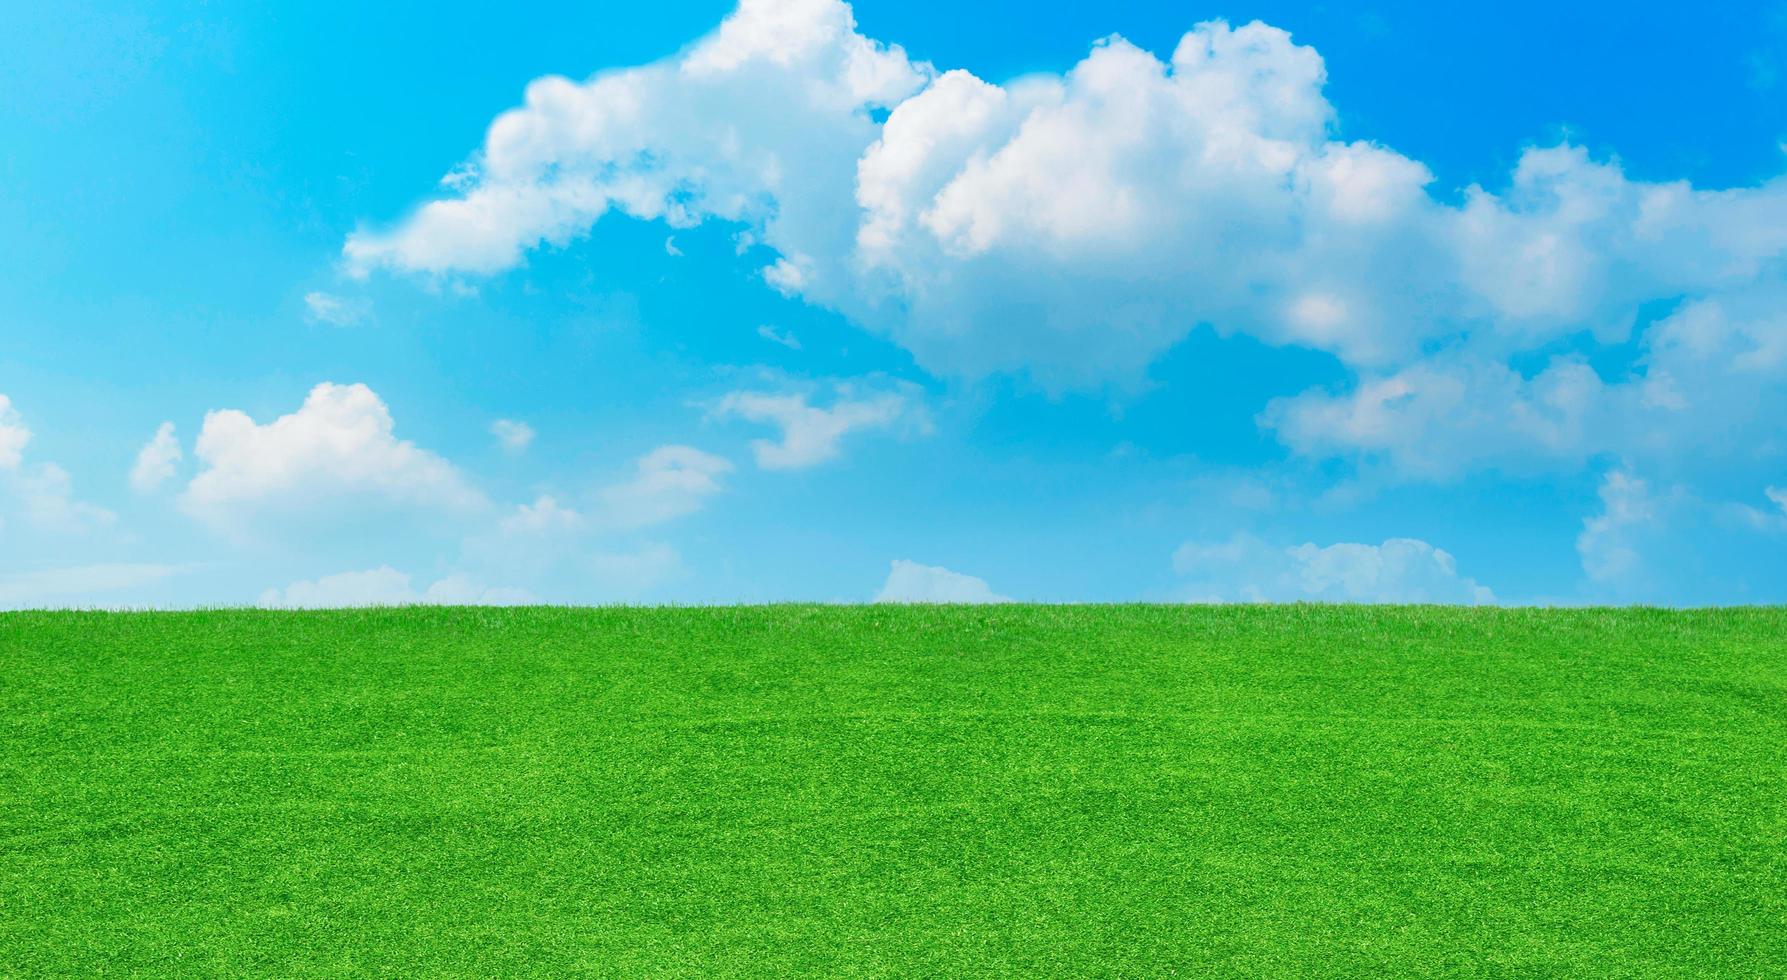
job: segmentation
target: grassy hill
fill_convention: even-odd
[[[695,609],[407,609],[331,613],[0,614],[0,974],[759,974],[1600,975],[1787,975],[1787,612],[1313,607],[787,607]]]

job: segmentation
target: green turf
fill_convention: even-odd
[[[316,613],[0,614],[0,974],[737,975],[1787,975],[1787,611],[1561,611],[1330,607],[788,607],[695,609],[420,609]]]

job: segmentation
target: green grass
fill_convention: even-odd
[[[1334,607],[786,607],[694,609],[415,609],[309,613],[31,613],[0,615],[0,974],[803,975],[1787,975],[1787,610],[1488,610]]]

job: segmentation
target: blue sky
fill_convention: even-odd
[[[57,4],[17,13],[0,64],[0,606],[945,599],[1744,603],[1787,601],[1787,13],[1781,3],[1500,5],[1250,3],[956,4],[786,1],[635,5]]]

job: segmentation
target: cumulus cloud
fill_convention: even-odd
[[[793,242],[812,249],[848,236],[848,218],[830,207],[849,200],[853,162],[876,135],[870,111],[893,104],[921,86],[926,74],[897,48],[878,44],[856,33],[850,8],[834,0],[745,0],[718,30],[677,56],[645,67],[605,71],[582,83],[559,77],[540,78],[527,87],[524,104],[493,121],[482,149],[449,187],[453,195],[426,204],[392,229],[357,231],[344,247],[350,269],[361,272],[380,266],[431,273],[488,273],[514,266],[529,248],[568,243],[610,211],[685,227],[710,218],[748,223],[792,261],[802,257]]]
[[[552,580],[577,582],[577,594],[583,601],[645,598],[663,584],[686,573],[679,552],[666,543],[638,539],[645,530],[697,512],[725,488],[723,478],[734,469],[727,459],[687,446],[666,444],[640,456],[620,477],[584,493],[565,498],[546,492],[503,513],[492,525],[462,541],[462,563],[494,577],[525,584]]]
[[[508,510],[486,528],[462,541],[462,564],[506,580],[527,583],[557,578],[578,582],[586,598],[637,598],[684,572],[679,552],[665,543],[637,540],[638,532],[697,512],[724,489],[723,477],[734,469],[728,460],[688,446],[665,444],[637,458],[623,476],[569,499],[547,492]]]
[[[1561,460],[1575,462],[1606,447],[1599,438],[1620,422],[1606,385],[1590,366],[1578,358],[1560,357],[1529,379],[1499,361],[1463,356],[1425,362],[1386,376],[1368,378],[1343,394],[1316,390],[1270,403],[1259,418],[1293,451],[1310,456],[1350,456],[1384,462],[1405,475],[1429,479],[1443,479],[1478,466],[1499,465],[1513,469],[1529,469]]]
[[[598,494],[602,525],[619,529],[631,529],[664,522],[699,510],[708,499],[722,490],[721,478],[734,468],[726,459],[688,446],[666,445],[647,453],[636,462],[634,475],[623,482],[606,487]]]
[[[1168,63],[1119,39],[1102,43],[1072,71],[1000,87],[958,70],[941,74],[857,33],[848,5],[833,0],[787,3],[746,1],[716,31],[683,54],[645,67],[604,72],[583,84],[547,77],[530,85],[524,105],[496,119],[466,181],[387,232],[357,232],[344,247],[351,267],[487,274],[516,265],[529,247],[567,243],[610,212],[686,225],[711,218],[744,223],[777,257],[763,270],[767,281],[892,335],[936,371],[975,373],[1023,367],[1075,384],[1135,370],[1201,320],[1375,356],[1408,340],[1377,335],[1401,318],[1382,315],[1401,290],[1359,291],[1349,274],[1373,259],[1360,246],[1394,249],[1407,269],[1427,253],[1425,167],[1374,145],[1328,141],[1333,111],[1319,93],[1325,73],[1319,56],[1265,25],[1204,24],[1186,36]],[[1263,306],[1254,299],[1266,287],[1280,300]]]
[[[1681,465],[1698,460],[1720,460],[1770,469],[1780,466],[1787,448],[1776,421],[1787,408],[1787,285],[1738,290],[1688,302],[1644,328],[1633,368],[1621,376],[1606,379],[1581,356],[1559,355],[1530,376],[1480,352],[1441,354],[1387,375],[1369,375],[1344,392],[1313,391],[1271,403],[1259,417],[1291,450],[1314,457],[1337,456],[1382,462],[1405,476],[1439,480],[1485,466],[1518,471],[1578,467],[1604,454],[1641,466]]]
[[[1626,470],[1612,470],[1605,475],[1599,493],[1603,511],[1586,519],[1575,544],[1585,573],[1594,581],[1606,583],[1632,579],[1641,569],[1641,557],[1633,537],[1659,520],[1661,507],[1647,483]]]
[[[518,605],[537,604],[539,600],[526,590],[507,587],[486,587],[463,575],[452,575],[433,582],[423,594],[423,603],[438,605]]]
[[[537,79],[440,195],[389,228],[359,230],[343,246],[348,266],[441,276],[494,274],[520,264],[531,249],[566,245],[604,218],[728,223],[770,287],[830,310],[905,347],[927,371],[959,377],[1024,371],[1051,390],[1137,384],[1148,364],[1197,326],[1333,353],[1349,372],[1346,383],[1263,405],[1258,420],[1297,456],[1345,460],[1395,479],[1447,480],[1484,468],[1520,474],[1618,464],[1638,478],[1740,469],[1747,484],[1779,477],[1787,445],[1778,426],[1787,398],[1787,176],[1724,190],[1631,177],[1618,162],[1568,143],[1526,148],[1506,177],[1464,188],[1440,186],[1427,165],[1386,145],[1340,132],[1321,55],[1268,24],[1198,23],[1165,55],[1108,37],[1072,66],[1002,82],[912,61],[898,46],[863,36],[842,0],[746,0],[713,32],[672,58],[574,80]],[[783,392],[738,392],[723,413],[780,426],[782,438],[756,444],[760,466],[792,468],[834,456],[842,432],[879,424]]]
[[[887,429],[903,421],[911,421],[921,428],[928,428],[928,421],[907,390],[864,391],[853,385],[838,385],[829,407],[814,406],[807,392],[783,392],[740,391],[727,394],[716,403],[709,414],[722,419],[732,417],[776,426],[782,431],[779,440],[755,439],[752,444],[756,462],[762,469],[796,469],[809,467],[838,457],[843,437],[856,430]]]
[[[519,505],[499,522],[500,529],[509,534],[535,535],[556,532],[576,531],[584,527],[586,523],[582,515],[574,509],[562,506],[554,496],[542,494],[534,502]]]
[[[490,430],[497,440],[499,446],[506,452],[513,455],[520,455],[530,446],[536,435],[532,427],[524,422],[506,419],[499,419],[491,424]]]
[[[17,513],[27,527],[57,533],[83,533],[110,526],[117,520],[115,514],[104,508],[78,500],[74,497],[70,473],[53,462],[26,463],[25,452],[33,434],[7,396],[0,394],[0,516],[9,511]]]
[[[985,580],[937,566],[928,566],[905,560],[893,560],[886,581],[873,601],[887,603],[941,603],[964,604],[1003,603],[1013,601],[993,591]]]
[[[497,519],[494,535],[479,535],[468,541],[468,545],[486,560],[503,560],[519,549],[529,557],[562,559],[567,549],[582,555],[584,535],[611,535],[659,524],[696,512],[724,488],[721,480],[734,467],[725,459],[688,446],[665,445],[637,458],[628,476],[599,488],[579,505],[562,502],[556,494],[542,493],[531,502],[519,504]],[[627,556],[610,556],[621,562]]]
[[[64,533],[82,533],[109,527],[116,523],[116,515],[110,510],[74,498],[71,475],[59,465],[47,462],[19,468],[12,476],[9,482],[26,524],[48,531]]]
[[[1392,538],[1379,545],[1344,543],[1322,546],[1311,543],[1290,547],[1274,546],[1250,535],[1239,534],[1224,542],[1186,542],[1173,554],[1174,569],[1188,580],[1181,590],[1185,597],[1196,601],[1318,601],[1341,602],[1482,604],[1496,601],[1490,589],[1458,573],[1455,560],[1449,553],[1417,539]]]
[[[181,506],[196,518],[220,526],[230,526],[266,508],[293,509],[354,500],[445,510],[465,510],[483,505],[483,498],[447,460],[394,436],[394,421],[385,403],[366,385],[322,383],[312,389],[298,410],[261,425],[239,409],[208,412],[193,451],[201,467],[180,496]]]
[[[529,86],[524,106],[498,117],[462,181],[389,231],[356,233],[344,247],[354,267],[485,274],[514,266],[530,247],[568,242],[610,212],[686,226],[709,218],[746,224],[750,239],[777,253],[764,272],[770,283],[895,337],[935,372],[972,374],[1025,368],[1055,384],[1088,384],[1133,374],[1197,323],[1335,352],[1354,365],[1379,369],[1415,357],[1432,341],[1465,334],[1490,338],[1489,351],[1528,348],[1585,328],[1617,340],[1646,301],[1740,287],[1769,276],[1787,246],[1787,180],[1727,192],[1639,180],[1569,144],[1526,151],[1504,187],[1435,195],[1425,165],[1374,142],[1337,140],[1322,57],[1267,24],[1197,24],[1165,59],[1112,37],[1067,71],[994,84],[959,69],[939,72],[857,32],[849,7],[838,0],[746,0],[717,30],[680,55],[643,67],[602,72],[584,84],[548,77]]]
[[[177,465],[183,457],[183,451],[175,435],[175,428],[173,422],[164,422],[158,428],[154,436],[138,452],[129,477],[130,486],[139,493],[149,493],[159,488],[175,475]]]
[[[24,450],[31,438],[31,433],[7,396],[0,394],[0,470],[14,470],[20,466]]]
[[[264,608],[327,608],[417,605],[519,605],[536,603],[537,599],[522,589],[486,588],[461,575],[448,576],[419,591],[412,586],[411,576],[386,565],[374,569],[326,575],[314,580],[294,582],[284,588],[267,589],[257,603]]]

